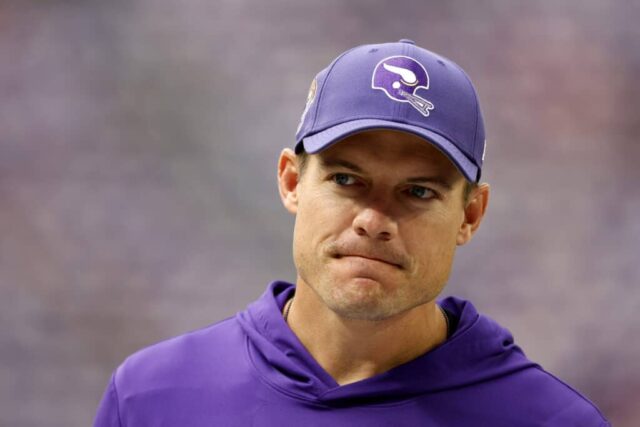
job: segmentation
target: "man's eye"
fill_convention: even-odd
[[[429,199],[435,196],[435,195],[434,191],[433,191],[428,188],[420,186],[411,186],[408,191],[411,196],[416,197],[420,199]]]
[[[351,176],[347,174],[342,173],[338,173],[332,176],[333,180],[336,184],[337,184],[341,186],[351,185],[355,183],[355,179]]]

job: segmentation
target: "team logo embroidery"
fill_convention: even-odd
[[[301,116],[299,124],[296,131],[296,135],[299,132],[304,122],[306,116],[315,98],[317,90],[317,82],[315,78],[314,78],[311,83],[308,93],[305,108]]]
[[[372,88],[382,90],[390,99],[400,102],[408,102],[425,117],[429,116],[430,111],[435,108],[433,103],[417,95],[416,92],[419,88],[429,89],[429,78],[426,69],[419,62],[412,58],[405,56],[393,56],[384,59],[377,64],[374,70],[372,78]]]

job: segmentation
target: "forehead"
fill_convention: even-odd
[[[453,179],[462,178],[461,174],[451,160],[432,144],[417,135],[405,132],[392,130],[377,129],[353,134],[312,157],[317,157],[321,165],[334,160],[345,160],[365,168],[368,164],[377,167],[382,166],[386,169],[407,170],[414,172],[428,170],[441,175],[446,175]]]

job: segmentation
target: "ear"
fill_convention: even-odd
[[[470,195],[464,210],[464,220],[459,230],[456,241],[458,245],[463,245],[469,242],[479,227],[487,208],[489,198],[490,188],[488,184],[483,183],[474,189]]]
[[[298,185],[300,176],[299,171],[298,159],[294,151],[288,148],[285,148],[280,155],[278,163],[278,183],[279,193],[283,204],[288,211],[294,215],[297,213],[298,199]]]

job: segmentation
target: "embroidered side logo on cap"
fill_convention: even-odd
[[[315,98],[317,90],[317,82],[315,78],[314,78],[311,83],[308,93],[305,108],[301,116],[299,124],[295,133],[299,132],[303,124],[305,118]]]
[[[429,116],[431,110],[435,108],[434,104],[414,93],[420,88],[429,89],[429,78],[426,70],[423,65],[414,59],[406,56],[392,56],[384,59],[377,64],[374,70],[372,78],[372,88],[381,90],[391,99],[398,102],[408,102],[425,117]]]

